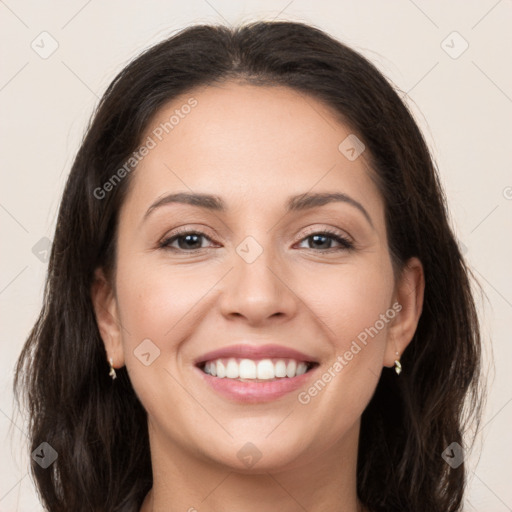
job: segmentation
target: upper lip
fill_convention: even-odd
[[[195,360],[195,364],[199,365],[208,361],[223,358],[240,358],[255,359],[278,358],[294,359],[299,362],[312,362],[317,363],[317,360],[313,357],[291,348],[274,344],[260,345],[253,345],[245,343],[239,343],[215,350],[202,355]]]

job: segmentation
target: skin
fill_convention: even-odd
[[[125,364],[135,390],[147,412],[154,482],[141,511],[165,511],[337,511],[354,512],[363,510],[356,496],[356,470],[360,417],[374,392],[384,366],[391,367],[413,337],[422,308],[424,285],[422,264],[414,257],[395,280],[387,243],[383,200],[371,177],[365,154],[350,162],[337,148],[351,132],[324,103],[284,87],[264,87],[229,82],[188,92],[159,110],[144,138],[192,96],[199,102],[139,164],[119,216],[117,268],[111,283],[98,268],[92,296],[107,355],[118,369]],[[240,404],[220,396],[199,378],[192,364],[196,356],[245,340],[254,344],[277,343],[312,355],[321,363],[315,374],[319,377],[350,347],[352,341],[398,301],[402,308],[307,405],[299,403],[296,391],[268,403]],[[373,227],[358,209],[347,203],[333,203],[302,212],[284,213],[287,197],[308,192],[343,192],[363,205],[371,218]],[[171,204],[157,208],[143,220],[150,205],[168,193],[193,191],[219,195],[228,204],[227,212],[213,212],[189,205]],[[206,234],[192,245],[174,240],[174,251],[158,247],[158,242],[181,226]],[[319,249],[310,236],[330,227],[354,242],[355,249],[347,250],[332,238],[321,239]],[[263,251],[250,265],[235,250],[248,235],[254,238]],[[143,365],[133,352],[148,337],[161,353],[149,366]],[[236,454],[248,441],[255,445],[262,456],[252,467],[246,467]]]

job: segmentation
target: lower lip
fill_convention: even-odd
[[[229,399],[237,402],[250,403],[254,403],[265,402],[275,400],[304,386],[318,367],[316,366],[307,372],[299,376],[291,378],[282,378],[266,382],[243,382],[235,379],[221,378],[214,377],[204,372],[200,369],[196,367],[196,369],[201,375],[205,382],[210,386],[218,393]]]

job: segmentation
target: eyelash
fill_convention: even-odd
[[[317,251],[313,248],[307,248],[308,250],[312,250],[316,252],[328,253],[340,251],[349,251],[354,249],[354,244],[347,238],[334,231],[327,229],[320,231],[314,231],[302,238],[299,242],[302,242],[315,235],[321,235],[334,240],[339,243],[343,247],[325,249]],[[189,251],[172,247],[169,246],[173,242],[188,235],[194,235],[206,238],[207,240],[212,241],[207,235],[199,231],[187,230],[186,228],[176,232],[169,237],[164,238],[159,242],[158,247],[162,249],[180,252],[191,253],[204,250],[205,248],[193,249]]]

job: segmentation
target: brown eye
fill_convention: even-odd
[[[210,240],[204,233],[193,231],[184,231],[184,232],[172,235],[171,237],[166,238],[160,242],[159,247],[174,250],[179,250],[189,252],[200,250],[205,248],[201,243],[202,239]],[[177,247],[172,245],[177,241]]]
[[[304,241],[311,240],[309,247],[304,248],[311,249],[319,249],[323,251],[331,251],[348,250],[354,248],[353,244],[346,238],[342,236],[335,232],[329,231],[321,231],[323,232],[314,233],[309,235],[302,240]],[[340,247],[330,247],[333,240],[342,246]],[[325,247],[326,244],[329,247]]]

